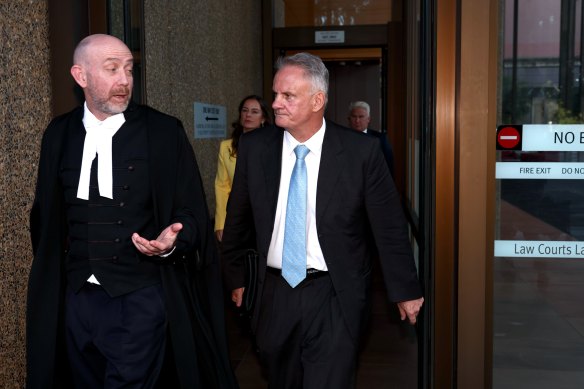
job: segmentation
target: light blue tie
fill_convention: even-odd
[[[294,150],[297,158],[292,173],[288,195],[286,214],[282,266],[282,275],[293,288],[306,278],[306,214],[307,192],[307,178],[306,167],[304,159],[310,150],[305,145],[298,145]]]

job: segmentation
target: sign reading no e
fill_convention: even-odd
[[[497,127],[497,150],[541,151],[584,151],[584,124],[572,125],[545,124],[541,125],[502,125]]]

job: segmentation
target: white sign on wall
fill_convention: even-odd
[[[539,124],[535,125],[529,124],[523,125],[504,125],[498,126],[497,133],[497,150],[504,150],[535,151],[584,151],[584,124],[575,124],[571,125],[567,124]]]
[[[315,31],[315,43],[345,43],[345,31]]]
[[[536,258],[570,258],[575,259],[580,258],[584,258],[584,242],[574,241],[527,241],[505,240],[495,240],[494,257],[513,257]]]
[[[584,179],[584,163],[570,163],[548,162],[496,162],[496,178],[499,179]]]
[[[504,125],[498,126],[496,136],[497,150],[508,151],[546,152],[550,151],[563,152],[584,152],[584,124],[544,124],[538,125],[526,124],[524,125]],[[516,240],[494,240],[494,257],[526,258],[563,258],[580,259],[584,258],[584,242],[574,241],[538,241]],[[496,179],[520,179],[543,180],[557,179],[570,180],[579,180],[584,179],[584,162],[535,162],[513,161],[513,162],[496,162]]]
[[[584,125],[559,125],[550,124],[546,125],[523,125],[523,151],[584,151]]]
[[[196,102],[194,104],[194,138],[197,139],[220,138],[222,139],[226,137],[226,110],[225,106],[207,104]]]

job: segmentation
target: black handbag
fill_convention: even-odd
[[[259,258],[258,253],[254,250],[249,249],[244,257],[245,279],[245,287],[243,297],[242,307],[244,311],[250,315],[252,313],[257,293],[257,284],[258,262]]]

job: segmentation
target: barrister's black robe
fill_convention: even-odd
[[[161,279],[165,295],[168,321],[169,345],[173,352],[167,354],[168,365],[177,367],[165,370],[162,377],[168,381],[160,383],[160,387],[201,388],[233,388],[237,387],[229,362],[224,324],[222,291],[218,259],[201,179],[192,148],[179,120],[148,107],[131,104],[124,114],[126,119],[124,126],[138,126],[147,130],[150,180],[156,222],[160,232],[174,221],[183,223],[175,251],[160,266]],[[64,265],[67,231],[64,198],[58,175],[62,150],[72,131],[82,126],[83,108],[79,107],[71,112],[56,118],[50,123],[43,137],[35,199],[31,212],[31,234],[34,256],[29,278],[27,310],[27,389],[61,389],[71,387],[64,348],[63,303],[65,280]]]

